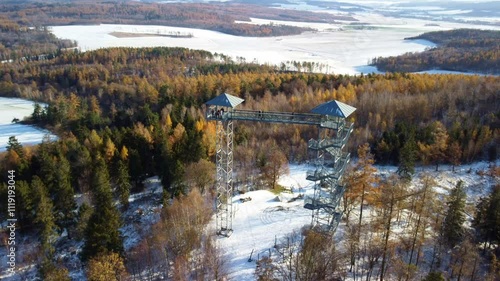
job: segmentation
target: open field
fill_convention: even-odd
[[[145,25],[83,25],[57,26],[51,27],[52,32],[58,37],[77,41],[82,51],[111,47],[153,47],[157,46],[172,47],[183,47],[193,49],[201,49],[230,56],[236,61],[257,62],[263,64],[280,65],[289,61],[305,61],[318,63],[322,66],[315,71],[327,73],[354,74],[377,72],[375,68],[367,65],[373,57],[399,55],[408,52],[419,52],[436,45],[430,42],[422,40],[404,40],[404,38],[415,36],[425,32],[458,28],[493,28],[486,26],[477,26],[465,24],[441,22],[437,23],[425,20],[393,18],[370,14],[361,14],[357,16],[364,24],[362,29],[349,23],[339,24],[275,21],[253,18],[250,23],[257,24],[268,24],[291,25],[314,28],[316,32],[308,32],[292,36],[270,37],[241,37],[218,32],[200,29]],[[181,37],[173,38],[154,34],[192,34],[191,38]],[[134,37],[138,34],[148,34],[148,38],[141,37]],[[111,34],[123,35],[117,37]]]

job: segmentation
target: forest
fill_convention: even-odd
[[[87,24],[133,24],[162,25],[206,29],[239,36],[278,36],[299,34],[306,31],[314,31],[310,28],[275,24],[257,25],[236,21],[250,21],[250,17],[274,20],[334,23],[338,20],[357,21],[350,16],[335,15],[327,13],[316,13],[304,11],[289,10],[285,13],[280,9],[256,5],[245,4],[195,3],[157,3],[133,1],[122,2],[100,1],[93,2],[83,1],[74,1],[70,3],[50,3],[46,5],[35,2],[19,3],[15,5],[7,3],[0,5],[0,10],[11,20],[23,25],[31,25],[35,23],[41,26]]]
[[[7,62],[10,60],[35,60],[54,57],[53,56],[57,53],[68,48],[76,47],[76,43],[69,40],[63,40],[57,39],[54,35],[49,32],[47,28],[42,26],[30,27],[20,25],[15,22],[8,19],[3,16],[0,16],[0,62]]]
[[[229,57],[200,50],[159,48],[113,48],[84,52],[56,52],[54,56],[43,60],[21,60],[0,64],[0,92],[3,96],[23,98],[48,103],[47,108],[36,103],[32,116],[21,122],[49,128],[59,139],[28,147],[11,137],[6,151],[0,155],[0,200],[7,201],[9,171],[16,170],[17,215],[20,234],[37,239],[19,262],[21,266],[35,264],[38,277],[44,280],[70,280],[70,271],[84,267],[88,280],[119,280],[161,277],[173,280],[223,280],[227,274],[221,252],[203,230],[212,217],[215,140],[215,124],[205,121],[205,102],[224,92],[246,99],[241,109],[272,111],[308,112],[318,104],[335,99],[358,108],[351,120],[355,125],[348,150],[354,152],[359,160],[347,177],[348,191],[345,198],[347,252],[343,255],[321,235],[306,231],[299,256],[291,252],[289,280],[338,280],[340,271],[337,265],[348,259],[353,266],[363,264],[372,266],[365,271],[368,279],[375,265],[384,264],[403,270],[389,272],[391,277],[410,280],[418,267],[424,245],[434,245],[434,257],[429,280],[442,280],[442,269],[453,278],[476,278],[480,274],[487,280],[497,280],[500,276],[498,260],[498,186],[473,209],[473,231],[464,228],[464,191],[459,182],[446,199],[446,212],[432,212],[430,198],[437,200],[431,178],[424,182],[420,191],[415,193],[408,189],[408,180],[414,176],[416,165],[439,167],[445,163],[454,166],[480,160],[497,160],[500,140],[500,105],[498,101],[499,76],[442,75],[393,73],[350,76],[284,71],[278,67],[231,61]],[[237,185],[271,188],[275,185],[268,170],[276,168],[276,161],[298,163],[308,161],[307,141],[318,135],[317,128],[253,124],[240,124],[235,131],[235,165],[238,169]],[[120,229],[126,220],[131,196],[145,190],[145,181],[157,175],[163,187],[157,221],[133,248],[126,249]],[[411,239],[389,244],[392,222],[411,209]],[[280,272],[273,260],[259,260],[258,280],[273,280]],[[373,178],[373,163],[398,165],[398,173],[386,179]],[[363,208],[372,208],[376,214],[370,224],[362,224]],[[69,262],[60,252],[75,252],[78,263]],[[359,245],[362,236],[364,242],[373,239],[372,247]],[[433,229],[434,236],[428,237],[427,229]],[[6,221],[6,214],[1,212],[0,221]],[[492,169],[491,175],[498,177],[498,170]],[[489,265],[481,269],[473,264]]]
[[[372,60],[372,64],[382,71],[399,72],[416,72],[435,69],[499,75],[500,71],[500,31],[468,29],[454,29],[456,30],[429,32],[415,37],[405,38],[409,40],[422,39],[430,41],[438,45],[437,47],[429,49],[423,52],[415,53],[409,53],[398,56],[388,57],[379,57]]]

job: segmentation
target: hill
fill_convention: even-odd
[[[17,5],[0,4],[0,9],[12,20],[23,25],[30,25],[35,24],[39,26],[80,24],[132,24],[163,25],[207,29],[240,36],[280,36],[298,34],[313,29],[294,26],[273,24],[259,25],[249,24],[241,21],[250,21],[250,17],[262,18],[272,20],[335,23],[336,20],[342,20],[357,21],[350,16],[338,16],[326,13],[316,13],[307,11],[287,10],[285,14],[281,9],[249,4],[227,3],[156,3],[133,1],[116,2],[106,1],[99,1],[92,3],[85,1],[73,1],[69,3],[64,2],[43,4],[28,2]]]
[[[479,73],[500,75],[500,31],[486,30],[458,29],[456,30],[431,32],[405,39],[410,40],[421,39],[431,41],[439,45],[435,48],[432,48],[420,53],[408,53],[403,55],[392,57],[380,57],[372,60],[372,64],[382,71],[401,72],[416,72],[435,69]]]

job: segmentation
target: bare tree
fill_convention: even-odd
[[[201,250],[202,262],[201,267],[202,273],[197,280],[213,280],[218,281],[227,280],[228,274],[228,262],[220,248],[215,245],[216,241],[211,237],[206,237],[203,241]]]

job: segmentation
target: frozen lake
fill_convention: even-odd
[[[20,143],[24,146],[34,145],[41,142],[44,136],[48,134],[52,136],[49,131],[40,129],[35,127],[21,124],[15,124],[11,122],[15,118],[22,120],[33,113],[33,108],[34,102],[27,100],[15,98],[8,98],[0,97],[0,112],[3,112],[0,116],[0,151],[5,151],[10,136],[15,136]]]
[[[82,51],[111,47],[183,47],[193,49],[201,49],[231,56],[235,62],[243,58],[248,62],[257,62],[263,64],[279,65],[288,61],[304,61],[320,63],[323,67],[318,71],[326,73],[353,74],[376,72],[375,68],[368,65],[370,60],[375,57],[400,55],[405,53],[422,51],[429,47],[434,47],[433,43],[423,40],[404,40],[404,38],[418,35],[425,32],[458,28],[485,28],[481,26],[433,21],[431,26],[430,21],[414,19],[391,18],[375,14],[361,13],[355,16],[364,25],[363,27],[352,25],[348,22],[334,24],[272,21],[273,24],[285,24],[315,28],[318,32],[308,32],[293,36],[271,37],[243,37],[230,35],[218,32],[200,29],[145,25],[87,25],[55,26],[51,27],[52,32],[58,37],[77,41]],[[178,33],[183,34],[192,34],[192,38],[175,38],[155,35]],[[269,20],[252,18],[251,23],[257,24],[270,23]],[[110,35],[114,32],[127,33],[130,36],[120,38]],[[151,34],[143,38],[138,34]]]

